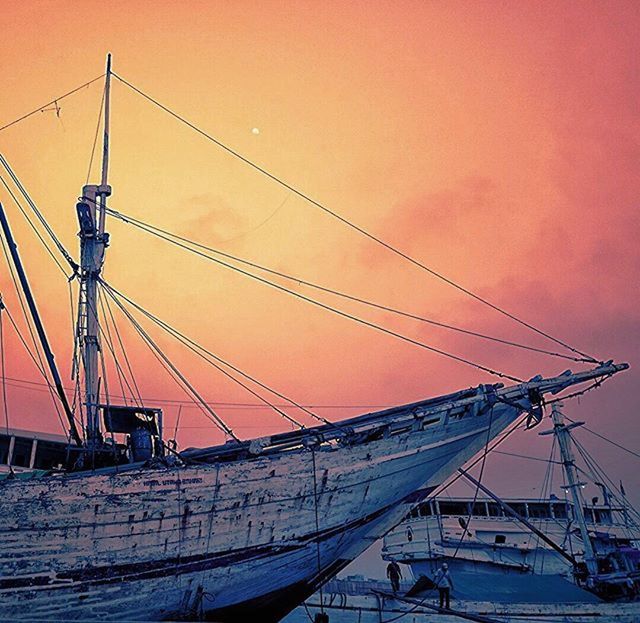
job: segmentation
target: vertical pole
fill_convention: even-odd
[[[111,54],[107,54],[107,61],[105,79],[105,96],[104,119],[103,144],[103,152],[100,190],[100,210],[98,232],[99,235],[104,234],[106,214],[106,201],[107,197],[110,193],[110,189],[108,186],[108,178],[110,138],[110,96],[111,74]]]
[[[85,371],[85,404],[87,419],[87,447],[93,455],[102,442],[99,418],[99,373],[98,369],[99,343],[99,325],[97,299],[98,282],[104,259],[104,253],[109,240],[105,230],[107,196],[111,195],[111,188],[108,184],[110,112],[111,56],[108,53],[105,77],[105,93],[103,147],[101,182],[99,186],[91,185],[83,187],[83,199],[87,202],[90,219],[89,229],[81,228],[82,283],[85,317],[83,359]]]
[[[552,418],[554,426],[554,432],[558,440],[568,485],[572,499],[574,516],[578,523],[584,548],[584,560],[590,575],[596,575],[598,571],[596,558],[586,525],[582,497],[580,490],[581,484],[578,479],[572,447],[570,431],[564,423],[564,417],[561,411],[559,403],[554,403],[552,411]]]

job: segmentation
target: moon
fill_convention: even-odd
[[[259,128],[255,127],[253,127],[251,131],[253,135],[259,135],[260,133],[260,132]]]

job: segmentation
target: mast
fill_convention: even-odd
[[[458,472],[464,477],[499,504],[506,513],[521,523],[533,533],[567,560],[575,567],[577,562],[573,556],[568,553],[559,545],[552,540],[542,531],[537,528],[530,522],[479,481],[462,468],[458,468]]]
[[[561,405],[555,402],[552,409],[552,419],[554,426],[553,433],[557,437],[561,453],[562,461],[573,503],[573,514],[579,526],[584,548],[584,560],[590,575],[598,575],[597,561],[587,528],[584,513],[582,496],[580,492],[582,485],[578,478],[572,447],[571,435],[570,430],[583,424],[578,422],[567,425],[564,422],[564,417],[560,409]]]
[[[106,210],[107,200],[111,193],[111,188],[108,184],[111,64],[111,55],[108,53],[105,76],[105,96],[102,169],[100,185],[87,185],[83,187],[82,200],[76,205],[80,227],[81,256],[80,291],[80,308],[78,334],[81,344],[82,360],[84,368],[84,384],[86,423],[86,439],[88,451],[93,453],[102,443],[99,418],[99,390],[100,384],[98,362],[100,348],[99,339],[99,324],[97,302],[97,286],[104,259],[105,250],[108,245],[109,236],[105,231]]]
[[[59,372],[42,322],[21,261],[17,246],[15,242],[3,207],[0,202],[0,223],[25,296],[26,301],[45,355],[46,360],[70,427],[70,434],[77,445],[82,446],[82,440],[75,423],[74,417],[64,390]]]

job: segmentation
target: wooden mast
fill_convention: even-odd
[[[580,531],[584,549],[584,560],[590,575],[597,575],[598,571],[597,560],[589,534],[584,514],[583,501],[580,489],[583,485],[579,480],[576,468],[572,447],[570,430],[583,424],[579,422],[566,425],[564,421],[564,417],[560,409],[561,405],[555,402],[552,409],[553,432],[558,441],[563,465],[567,479],[567,487],[572,498],[574,518],[578,524]]]
[[[100,382],[98,365],[99,357],[99,335],[100,331],[97,302],[97,287],[104,259],[104,253],[110,237],[105,231],[106,209],[107,199],[112,192],[108,182],[110,111],[111,57],[108,53],[105,76],[105,96],[102,167],[100,185],[88,185],[83,188],[83,197],[77,208],[80,225],[81,253],[80,322],[79,332],[82,348],[82,359],[84,367],[84,383],[87,447],[92,456],[102,443],[102,438],[99,417],[99,396]]]

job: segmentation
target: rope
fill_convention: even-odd
[[[3,155],[0,153],[0,161],[12,179],[14,183],[50,237],[73,271],[72,276],[76,274],[79,267],[57,237],[55,233],[33,201]],[[43,243],[47,246],[45,242],[40,238]]]
[[[9,270],[10,274],[25,321],[29,333],[34,346],[35,357],[23,337],[7,308],[7,314],[27,351],[34,362],[38,370],[42,375],[47,385],[52,402],[58,418],[63,430],[69,441],[71,437],[63,420],[58,403],[59,398],[48,377],[46,371],[33,329],[26,309],[22,291],[18,284],[13,265],[9,258],[8,252],[4,237],[0,235],[0,242]]]
[[[134,327],[145,343],[153,349],[165,363],[181,381],[188,390],[204,408],[210,418],[220,430],[240,443],[240,439],[236,437],[232,430],[224,421],[224,420],[213,411],[186,378],[167,357],[158,346],[135,319],[121,303],[118,299],[111,294],[109,290],[105,290],[111,297]]]
[[[354,404],[350,405],[328,404],[320,404],[318,405],[303,405],[309,408],[344,409],[384,409],[391,408],[395,405],[362,405]],[[40,389],[36,387],[22,387],[22,384],[46,388],[48,384],[30,380],[7,376],[7,383],[10,385],[33,391],[48,391],[45,389]],[[271,408],[263,404],[244,402],[235,402],[207,401],[209,405],[230,408]],[[187,405],[193,402],[184,400],[147,397],[142,401],[148,403],[162,403],[172,405]],[[111,394],[112,398],[128,399],[126,395]],[[69,392],[74,390],[70,387],[65,387]],[[280,406],[288,406],[286,405],[277,405]]]
[[[523,326],[567,349],[583,357],[591,359],[593,363],[598,363],[593,357],[578,350],[557,338],[541,330],[450,279],[400,250],[394,246],[347,219],[301,191],[220,141],[142,91],[114,72],[113,75],[123,84],[202,136],[252,168],[290,191],[307,202],[323,211],[347,226],[405,260],[465,294]]]
[[[110,291],[112,295],[117,295],[178,340],[210,364],[246,389],[265,404],[293,423],[303,428],[304,426],[291,418],[272,403],[254,392],[206,357],[203,353],[233,370],[245,378],[273,394],[285,400],[291,405],[301,410],[322,423],[334,426],[336,425],[315,413],[267,385],[216,355],[149,312],[120,292],[116,290],[102,279],[101,284]]]
[[[281,410],[276,406],[257,393],[214,362],[211,361],[199,351],[202,351],[219,360],[239,373],[255,382],[255,380],[236,368],[225,362],[191,340],[187,338],[174,329],[139,306],[133,303],[127,298],[120,295],[142,313],[196,354],[219,371],[253,395],[266,405],[273,409],[285,419],[303,430],[305,426]],[[114,292],[104,281],[102,286],[105,286]],[[269,389],[264,384],[260,386]]]
[[[478,338],[513,347],[572,361],[584,363],[593,363],[592,359],[579,358],[513,341],[481,333],[394,308],[308,281],[233,255],[194,241],[169,231],[150,224],[108,207],[107,213],[122,221],[153,235],[163,234],[160,238],[167,240],[164,236],[171,237],[199,248],[251,267],[296,283],[380,310],[449,330]]]
[[[133,385],[133,391],[123,371],[122,372],[132,397],[133,401],[142,406],[144,403],[131,364],[112,311],[109,300],[107,297],[105,304],[121,350]],[[111,351],[115,361],[116,360],[115,349]]]
[[[597,478],[604,481],[610,485],[609,495],[613,498],[615,502],[619,504],[624,508],[628,508],[640,519],[640,513],[630,504],[624,495],[621,500],[616,494],[619,489],[602,469],[591,458],[585,447],[576,439],[575,435],[571,436],[573,444],[584,461],[586,466],[591,470],[591,477],[595,482],[595,478]]]
[[[3,185],[26,220],[38,238],[49,255],[63,274],[67,277],[67,274],[64,268],[60,262],[55,256],[34,224],[31,220],[22,206],[2,175],[0,173],[0,181]]]
[[[381,326],[369,321],[316,300],[242,269],[212,257],[169,238],[164,239],[195,254],[266,285],[291,295],[333,313],[406,342],[485,372],[496,377],[507,379],[519,383],[524,382],[522,379],[493,369],[465,358],[429,345]]]
[[[489,450],[489,444],[491,440],[491,429],[494,413],[493,405],[490,409],[488,429],[484,448],[478,480],[478,484],[476,485],[473,499],[469,508],[469,512],[458,543],[452,557],[454,559],[456,558],[465,536],[468,531],[470,535],[469,526],[472,519],[474,507],[477,501],[485,467],[487,457]]]
[[[640,458],[640,454],[604,436],[589,428],[585,424],[580,427],[593,435],[634,456],[637,458]],[[566,419],[575,424],[575,421],[565,415]]]
[[[5,366],[4,344],[3,315],[2,313],[5,309],[4,303],[0,294],[0,360],[2,384],[3,409],[5,420],[5,426],[7,435],[9,435],[9,414],[8,409],[6,389]]]
[[[318,496],[315,449],[312,445],[310,448],[312,459],[314,498],[315,527],[317,536],[316,543],[316,557],[318,578],[320,581],[321,573],[322,573],[320,544],[319,531],[320,531],[319,524]],[[321,583],[319,587],[320,609],[322,614],[324,614],[324,608],[323,587]]]
[[[525,455],[514,453],[502,451],[495,450],[494,454],[499,454],[524,459],[541,462],[547,463],[562,464],[562,462],[558,461]]]
[[[87,173],[85,185],[88,185],[90,177],[96,148],[99,134],[99,131],[102,119],[102,115],[104,107],[106,90],[106,83],[103,91],[99,113],[94,137],[91,152]]]
[[[1,132],[26,119],[39,112],[43,112],[48,107],[52,105],[57,105],[58,102],[72,95],[104,77],[104,73],[95,78],[56,98],[20,117],[0,127],[0,132]]]
[[[104,297],[100,297],[100,306],[105,328],[105,336],[108,348],[112,356],[120,389],[121,390],[125,405],[129,404],[128,403],[124,386],[125,379],[121,367],[116,357],[108,321],[105,310]],[[103,325],[99,324],[100,328]]]

